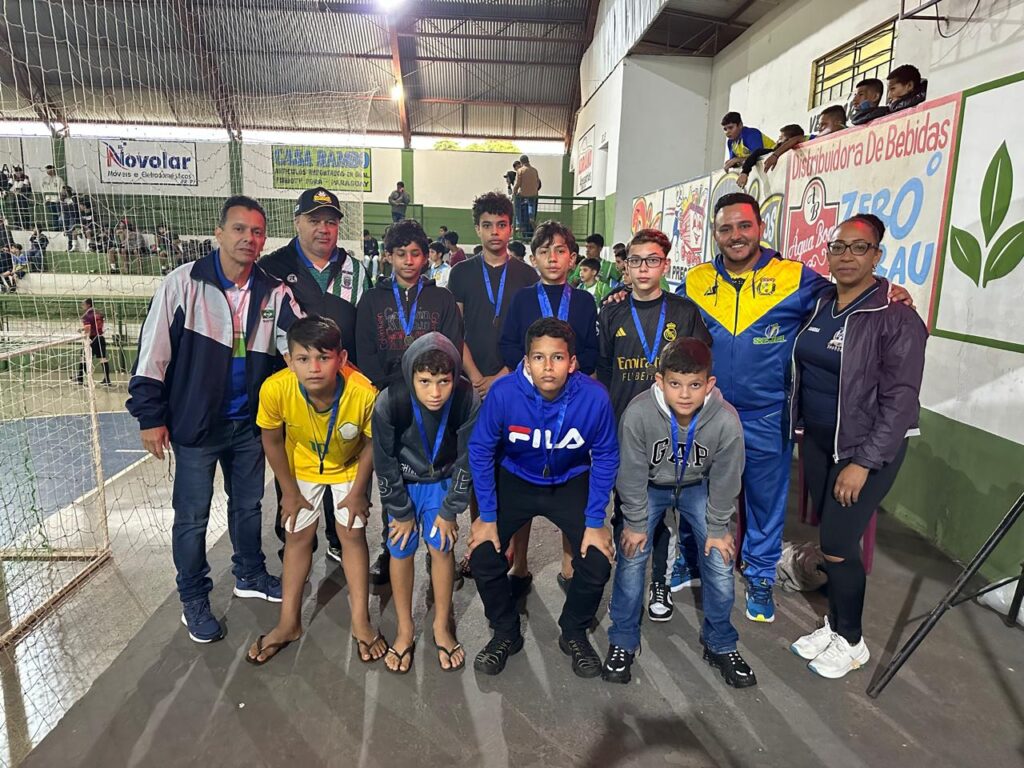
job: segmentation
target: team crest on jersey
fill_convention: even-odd
[[[564,436],[554,443],[551,430],[547,429],[542,430],[538,428],[533,429],[524,426],[510,425],[508,429],[508,439],[510,443],[527,442],[534,448],[541,448],[543,440],[543,446],[546,450],[561,449],[575,450],[586,444],[579,431],[574,427],[569,429]]]
[[[351,289],[353,285],[352,275],[348,273],[342,274],[342,287],[347,290]]]
[[[665,329],[663,333],[663,338],[666,342],[670,342],[674,341],[677,337],[677,327],[675,323],[667,323]]]
[[[760,277],[756,285],[756,291],[759,295],[768,296],[774,295],[776,291],[776,280],[772,277]]]
[[[359,434],[359,427],[355,424],[351,422],[346,422],[339,427],[338,431],[341,437],[346,440],[354,440]]]
[[[845,330],[845,326],[839,328],[827,345],[827,350],[842,353],[844,344]]]
[[[273,307],[268,307],[263,309],[261,314],[264,321],[272,321],[275,316],[275,311]]]
[[[620,326],[614,335],[616,339],[617,338],[623,338],[627,336],[627,334],[624,329],[624,328]]]
[[[717,282],[708,287],[705,291],[703,295],[706,296],[713,296],[717,294]]]
[[[299,278],[296,274],[290,273],[285,277],[286,282],[290,284],[296,284]]]

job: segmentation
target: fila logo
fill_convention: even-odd
[[[575,450],[585,445],[584,439],[576,428],[570,428],[557,444],[552,444],[552,435],[551,430],[545,429],[543,433],[544,446],[546,450],[559,449]],[[522,426],[510,425],[509,430],[509,442],[514,443],[527,440],[533,448],[540,448],[542,439],[542,429],[532,429]]]
[[[617,338],[626,337],[627,335],[623,327],[620,326],[616,332],[615,334],[615,338]]]

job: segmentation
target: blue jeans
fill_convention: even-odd
[[[403,220],[405,217],[405,211],[399,212],[392,209],[392,221],[396,223]]]
[[[520,196],[517,201],[518,203],[518,216],[519,224],[524,236],[531,236],[534,228],[532,223],[536,217],[537,211],[538,198],[534,197],[526,197]]]
[[[735,650],[738,634],[730,619],[734,598],[734,576],[731,564],[726,564],[718,550],[712,549],[710,556],[705,556],[707,492],[705,484],[701,483],[682,488],[676,508],[681,519],[689,523],[693,533],[702,583],[704,617],[701,636],[706,647],[713,653],[725,653]],[[645,587],[647,561],[650,556],[654,532],[672,504],[672,490],[648,485],[648,538],[644,548],[631,558],[626,557],[619,542],[609,614],[612,624],[608,634],[609,642],[633,652],[640,647],[640,627]],[[621,539],[623,520],[614,525],[617,542]]]
[[[172,529],[172,554],[177,573],[176,584],[182,603],[207,596],[212,588],[206,552],[206,536],[216,465],[221,465],[228,502],[228,532],[233,546],[232,571],[237,579],[248,580],[265,573],[265,559],[261,547],[261,507],[265,477],[265,457],[260,439],[255,435],[250,420],[220,421],[212,427],[203,444],[196,446],[173,445],[176,468],[173,484],[174,523]]]

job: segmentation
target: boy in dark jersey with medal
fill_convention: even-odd
[[[600,354],[597,365],[597,378],[608,388],[618,424],[630,402],[653,385],[661,351],[670,342],[681,337],[695,337],[710,345],[711,337],[695,304],[688,299],[663,290],[660,283],[669,270],[671,242],[665,234],[656,229],[644,229],[637,232],[628,245],[623,263],[633,289],[624,301],[603,306],[599,318]],[[648,617],[653,621],[669,621],[674,611],[666,579],[668,567],[669,530],[663,520],[654,531],[652,578],[648,600]],[[688,576],[689,583],[699,579],[692,535],[684,523],[683,546],[687,556],[683,559],[693,571]],[[615,515],[619,514],[618,497]]]
[[[628,405],[619,427],[621,461],[616,486],[622,510],[614,525],[618,545],[616,569],[610,608],[609,649],[601,673],[607,682],[626,683],[631,680],[631,667],[640,647],[640,617],[645,576],[654,530],[670,508],[689,523],[694,535],[702,585],[704,618],[700,635],[704,660],[719,670],[728,685],[739,688],[756,685],[756,678],[737,650],[738,634],[730,619],[735,589],[733,570],[736,548],[729,525],[736,508],[744,462],[743,432],[738,415],[715,388],[710,348],[700,340],[684,337],[671,342],[661,353],[654,385]]]
[[[464,666],[465,653],[455,636],[452,612],[454,577],[454,544],[458,536],[457,515],[468,507],[471,484],[466,451],[480,401],[470,382],[461,376],[462,352],[440,333],[431,333],[416,339],[402,360],[403,380],[392,384],[378,396],[373,415],[375,465],[381,502],[388,516],[391,582],[399,628],[393,645],[389,647],[384,661],[389,671],[402,674],[409,671],[415,646],[412,601],[414,578],[414,557],[421,536],[429,546],[434,608],[433,636],[441,669],[452,672]]]
[[[356,317],[356,346],[360,369],[379,390],[402,378],[401,365],[402,357],[417,338],[431,332],[441,332],[460,350],[463,343],[463,323],[454,299],[449,291],[422,276],[428,260],[429,241],[420,224],[412,219],[405,219],[392,225],[384,232],[384,250],[393,270],[391,277],[380,280],[374,288],[365,292],[359,302]],[[380,553],[371,567],[371,578],[375,584],[388,582],[387,517],[382,511],[382,532]]]
[[[598,677],[602,665],[587,636],[611,571],[611,534],[604,524],[605,511],[619,462],[613,415],[605,388],[576,369],[575,334],[569,324],[554,318],[541,318],[526,332],[526,354],[514,373],[497,381],[484,401],[469,444],[469,461],[479,505],[479,519],[472,524],[470,541],[471,567],[494,636],[474,660],[475,670],[494,676],[503,670],[509,656],[522,649],[523,641],[505,554],[513,535],[536,516],[543,516],[556,525],[570,542],[574,571],[560,618],[559,648],[572,658],[573,672],[582,677]]]
[[[369,621],[368,557],[365,529],[369,504],[367,489],[373,469],[371,417],[377,392],[367,378],[347,362],[347,355],[341,346],[341,331],[333,321],[315,315],[296,321],[288,331],[289,367],[266,379],[261,388],[257,421],[266,455],[281,489],[281,522],[286,532],[281,611],[277,625],[267,635],[261,635],[246,653],[246,660],[260,666],[302,635],[301,610],[303,588],[309,572],[320,509],[328,485],[338,503],[335,515],[337,532],[346,552],[342,563],[349,592],[353,636],[362,662],[373,662],[384,656],[387,643]]]

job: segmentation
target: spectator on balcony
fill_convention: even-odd
[[[50,230],[59,230],[61,226],[61,216],[62,210],[61,193],[65,186],[65,182],[58,174],[54,165],[46,165],[45,174],[39,185],[39,190],[42,194],[48,217],[48,222]]]
[[[49,244],[49,240],[42,229],[42,225],[37,223],[30,238],[30,246],[27,256],[28,261],[31,267],[32,271],[39,272],[45,271],[45,264],[46,252]]]
[[[11,256],[15,275],[19,280],[24,278],[29,271],[30,267],[27,256],[24,252],[22,245],[15,243],[10,247]]]
[[[6,247],[9,248],[15,243],[13,236],[9,228],[7,218],[3,216],[0,216],[0,248]]]
[[[782,127],[774,149],[762,148],[754,152],[743,161],[743,165],[737,180],[737,184],[741,189],[745,189],[747,184],[749,175],[760,160],[765,157],[764,170],[769,171],[774,168],[780,155],[790,147],[807,140],[804,130],[799,124],[789,124]],[[794,144],[788,144],[791,140]]]
[[[14,266],[10,247],[0,247],[0,293],[15,293],[17,290],[17,278],[14,272]]]
[[[922,79],[920,72],[914,65],[906,64],[893,69],[887,77],[888,87],[887,91],[888,109],[892,113],[917,106],[925,101],[927,94],[927,81]]]
[[[397,222],[403,220],[406,216],[407,207],[411,202],[411,197],[405,189],[404,181],[398,181],[395,189],[390,194],[388,200],[391,207],[392,215],[392,221]]]
[[[856,86],[851,102],[850,122],[856,126],[863,125],[890,113],[888,108],[880,106],[885,89],[881,80],[873,77],[859,82]]]
[[[62,230],[66,235],[68,251],[72,250],[75,233],[80,222],[79,207],[77,197],[70,186],[65,185],[60,189],[59,198],[58,229]]]
[[[14,166],[13,171],[13,176],[11,181],[10,196],[12,203],[14,224],[16,229],[25,230],[30,228],[32,208],[32,185],[29,178],[21,166]]]
[[[124,271],[130,271],[133,265],[141,274],[141,258],[147,249],[145,239],[136,229],[135,225],[126,219],[115,225],[113,246],[107,251],[110,259],[110,274],[118,274]]]
[[[529,157],[525,154],[520,157],[521,166],[517,171],[517,176],[512,191],[514,196],[518,198],[517,217],[522,236],[526,239],[532,239],[534,223],[536,219],[538,198],[542,183],[537,170],[530,163]]]
[[[758,129],[744,126],[740,113],[731,110],[722,119],[721,124],[727,139],[726,144],[727,159],[724,165],[725,170],[742,164],[743,160],[755,151],[762,148],[772,149],[775,145],[773,141]]]

